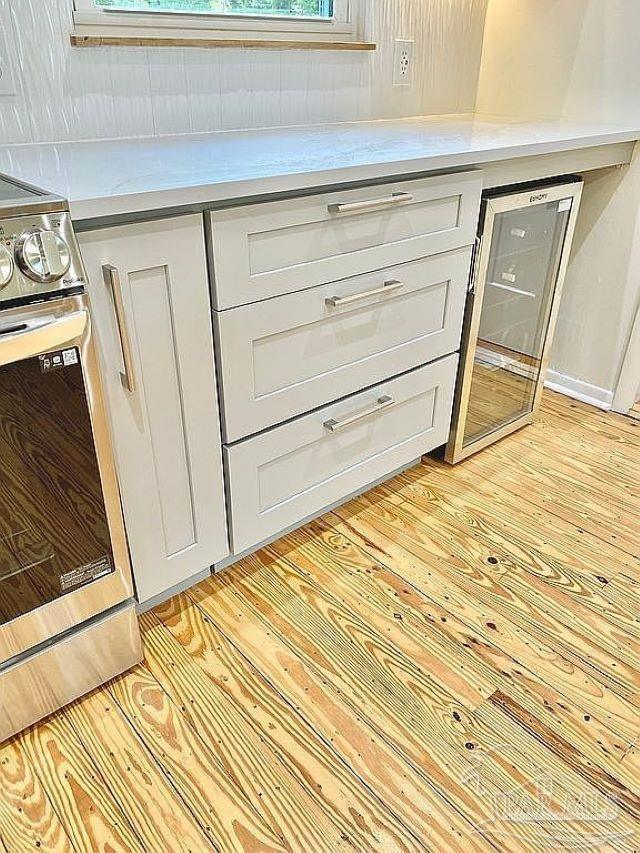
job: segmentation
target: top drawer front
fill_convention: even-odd
[[[481,173],[472,172],[324,194],[316,196],[247,206],[209,214],[212,256],[215,281],[213,299],[215,307],[220,310],[295,291],[472,244],[476,231],[482,182]]]

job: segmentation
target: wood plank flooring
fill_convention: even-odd
[[[639,850],[640,837],[640,422],[604,413],[547,392],[538,422],[452,469],[432,458],[143,616],[145,663],[0,747],[0,850],[111,851],[436,851]]]

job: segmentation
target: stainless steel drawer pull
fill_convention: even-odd
[[[355,424],[392,406],[395,405],[395,401],[392,397],[384,395],[380,397],[372,407],[366,410],[339,420],[332,419],[324,422],[323,427],[333,433]]]
[[[413,201],[413,195],[407,192],[400,192],[381,198],[349,203],[338,203],[328,205],[328,212],[335,215],[363,212],[400,205]]]
[[[391,280],[384,283],[382,287],[343,297],[336,296],[330,297],[325,299],[325,303],[331,307],[338,307],[351,304],[369,298],[384,295],[394,292],[404,287],[404,282],[397,280]]]
[[[109,264],[105,264],[102,268],[104,281],[111,291],[113,300],[123,359],[124,370],[121,374],[122,382],[130,393],[135,393],[135,378],[130,340],[127,327],[120,274],[117,268]]]

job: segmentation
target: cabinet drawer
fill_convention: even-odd
[[[472,244],[477,226],[482,180],[480,171],[361,188],[275,202],[258,204],[213,212],[208,215],[210,248],[214,283],[213,304],[220,310],[296,291]]]
[[[230,499],[233,552],[239,554],[380,479],[445,442],[448,437],[458,356],[452,355],[264,433],[225,449]]]
[[[232,442],[452,352],[459,346],[471,250],[465,248],[297,293],[215,314],[222,381],[225,440]]]

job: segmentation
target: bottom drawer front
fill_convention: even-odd
[[[392,472],[445,442],[448,437],[458,356],[452,355],[252,438],[225,449],[230,489],[233,551],[239,554]]]

